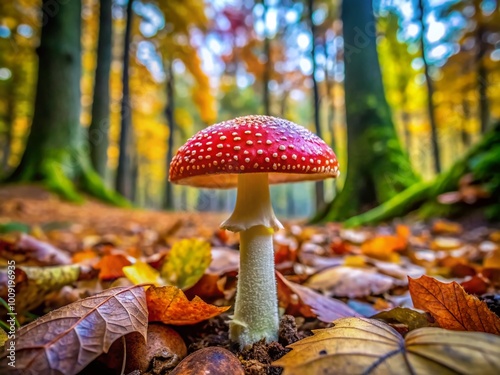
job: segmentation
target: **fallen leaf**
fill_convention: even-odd
[[[147,302],[149,311],[149,321],[160,321],[166,324],[179,325],[191,325],[216,316],[228,310],[231,306],[226,306],[220,307],[206,303],[198,297],[194,297],[193,301],[189,301],[182,290],[174,286],[157,287],[153,286],[146,291]]]
[[[488,309],[487,305],[474,296],[468,295],[460,285],[456,282],[448,283],[443,283],[433,278],[424,275],[418,279],[409,278],[409,289],[415,308],[429,312],[442,328],[454,330],[486,332],[496,334],[500,334],[500,318]]]
[[[384,236],[379,236],[372,239],[366,242],[361,246],[361,250],[364,255],[378,259],[387,261],[398,262],[399,260],[399,255],[396,253],[402,251],[407,247],[407,240],[398,236],[393,236],[388,235]]]
[[[483,263],[483,267],[486,268],[499,268],[500,270],[500,249],[496,249],[485,256]]]
[[[19,329],[16,335],[15,369],[9,366],[9,352],[7,346],[0,356],[0,372],[12,374],[63,374],[67,375],[76,374],[101,354],[107,352],[113,342],[119,338],[131,332],[139,332],[145,339],[148,324],[147,320],[148,314],[144,289],[141,285],[124,288],[114,288],[76,302],[54,311]]]
[[[99,279],[104,280],[113,280],[124,276],[123,268],[130,265],[132,263],[122,254],[111,254],[103,256],[99,262],[95,267],[100,270],[99,275]]]
[[[122,269],[124,274],[130,281],[136,285],[143,284],[163,285],[164,283],[160,276],[159,272],[148,264],[142,261],[138,261],[132,265],[124,267]]]
[[[163,265],[160,272],[161,277],[170,285],[174,285],[182,289],[186,289],[194,285],[201,278],[211,262],[211,253],[210,244],[204,240],[194,239],[185,239],[175,243],[172,247],[167,260]]]
[[[30,230],[30,226],[24,223],[18,222],[9,222],[5,223],[0,223],[0,234],[16,232],[23,233],[28,233]]]
[[[500,337],[490,334],[475,332],[457,332],[436,328],[420,328],[409,333],[405,339],[395,330],[384,323],[373,319],[357,318],[345,318],[334,321],[335,327],[314,331],[314,335],[288,346],[293,350],[272,364],[284,368],[283,375],[326,374],[426,375],[433,374],[498,374],[500,370]]]
[[[88,263],[86,262],[92,263],[92,262],[97,260],[98,255],[95,251],[91,249],[87,249],[87,250],[80,251],[72,255],[72,263]]]
[[[22,233],[14,243],[9,244],[3,241],[0,244],[0,248],[2,253],[2,257],[9,259],[21,257],[16,263],[27,265],[45,266],[64,265],[71,264],[71,258],[68,253],[46,242],[41,241],[29,235]]]
[[[345,267],[341,266],[327,269],[320,272],[312,276],[305,284],[307,286],[313,289],[319,290],[328,295],[334,296],[354,298],[385,293],[401,282],[395,278],[378,273],[374,268],[363,268]]]
[[[79,280],[82,270],[80,266],[76,265],[63,265],[65,266],[43,267],[16,267],[16,283],[15,287],[16,293],[16,312],[19,314],[29,311],[37,307],[43,303],[48,294],[60,290],[63,286],[71,284]],[[7,301],[7,288],[0,288],[1,293],[0,297]]]
[[[432,228],[432,232],[436,234],[460,234],[463,232],[463,228],[460,224],[451,222],[449,221],[441,220],[437,220],[433,223]]]
[[[0,329],[0,347],[4,346],[4,345],[8,339],[8,336],[6,332],[2,329]]]
[[[329,323],[337,319],[344,317],[361,316],[342,301],[322,295],[307,287],[288,281],[281,273],[276,272],[278,287],[278,295],[280,303],[287,308],[287,313],[291,313],[291,311],[296,311],[305,317],[316,317],[321,321]]]
[[[462,245],[462,241],[456,238],[450,237],[436,237],[431,243],[430,247],[434,250],[452,250],[460,248]]]
[[[397,307],[391,310],[380,312],[370,318],[376,319],[383,320],[387,323],[401,323],[407,325],[409,332],[419,328],[432,326],[431,322],[429,321],[428,316],[424,313],[419,312],[412,309],[400,307]]]
[[[232,249],[224,247],[213,247],[211,251],[212,260],[206,272],[210,274],[222,275],[228,272],[237,272],[239,267],[239,251]]]
[[[481,295],[487,292],[489,284],[484,278],[479,275],[474,275],[474,276],[467,280],[459,284],[464,288],[464,289],[466,293],[477,295]]]
[[[395,230],[396,234],[399,238],[403,239],[407,242],[409,238],[411,235],[411,230],[409,226],[400,224],[396,226]]]

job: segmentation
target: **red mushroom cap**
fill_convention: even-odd
[[[190,138],[178,151],[171,162],[169,176],[170,182],[186,185],[211,188],[229,188],[237,186],[237,175],[243,173],[269,173],[269,180],[271,184],[333,178],[338,176],[338,162],[333,151],[322,139],[303,127],[289,121],[269,116],[245,116],[213,125],[200,131]]]

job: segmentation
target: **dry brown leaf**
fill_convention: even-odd
[[[433,278],[424,275],[418,279],[409,278],[409,290],[415,307],[429,312],[442,328],[464,331],[474,331],[500,334],[500,318],[491,311],[484,302],[473,296],[466,293],[462,286],[455,282],[449,283],[443,283]]]
[[[329,323],[339,318],[346,317],[361,316],[343,302],[320,294],[307,287],[289,281],[282,275],[276,271],[278,286],[278,296],[280,300],[280,304],[284,304],[288,313],[295,311],[306,317],[316,317],[321,321]]]
[[[335,327],[314,331],[314,335],[290,345],[292,350],[272,365],[284,367],[283,375],[324,374],[345,374],[354,375],[358,374],[397,375],[460,374],[492,375],[500,373],[500,338],[494,335],[476,332],[457,332],[436,328],[420,328],[409,333],[405,339],[392,328],[380,321],[362,318],[345,318],[334,321]]]
[[[353,298],[380,294],[386,292],[391,289],[401,282],[392,277],[381,274],[372,268],[363,268],[345,267],[341,266],[327,269],[312,276],[305,284],[307,286],[313,289],[319,290],[329,295]]]
[[[147,319],[148,315],[144,288],[140,286],[132,286],[109,289],[96,295],[84,299],[54,311],[19,329],[16,339],[15,370],[8,366],[9,360],[8,344],[0,357],[0,372],[12,374],[62,374],[67,375],[76,374],[101,354],[107,351],[115,340],[131,332],[138,332],[145,338],[148,324]]]
[[[153,286],[148,289],[146,294],[149,313],[149,322],[160,321],[166,324],[179,325],[191,325],[216,316],[229,309],[231,306],[226,306],[220,307],[212,305],[206,303],[197,296],[191,301],[188,300],[183,291],[174,286],[157,287]]]

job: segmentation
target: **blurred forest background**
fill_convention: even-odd
[[[195,132],[216,122],[248,114],[266,114],[287,118],[320,135],[337,152],[343,174],[338,182],[288,184],[272,187],[273,203],[278,216],[308,217],[332,201],[344,183],[353,187],[359,178],[352,170],[345,181],[348,158],[347,133],[362,135],[366,127],[388,126],[396,131],[397,137],[381,138],[381,145],[369,138],[352,146],[359,157],[349,157],[349,165],[363,174],[362,163],[370,164],[373,156],[368,148],[396,149],[406,161],[394,174],[407,176],[399,191],[422,179],[427,182],[467,152],[500,117],[500,11],[496,0],[376,0],[372,3],[368,0],[261,0],[185,0],[181,1],[127,0],[1,0],[0,5],[0,178],[22,181],[41,180],[70,199],[80,199],[68,182],[77,180],[88,191],[107,200],[125,204],[116,191],[140,207],[206,211],[229,210],[234,203],[235,191],[201,190],[167,183],[169,162],[178,147]],[[370,125],[373,115],[352,116],[366,102],[374,108],[382,108],[381,120]],[[382,73],[383,91],[378,87],[377,74]],[[378,194],[378,204],[391,198]]]

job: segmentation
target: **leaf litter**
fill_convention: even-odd
[[[320,227],[291,223],[274,238],[279,300],[283,313],[279,343],[259,343],[241,353],[228,341],[228,325],[236,286],[239,257],[237,235],[217,229],[224,215],[213,214],[165,213],[113,208],[91,201],[81,207],[65,203],[37,188],[27,187],[0,204],[0,258],[4,265],[8,259],[16,259],[16,292],[23,296],[18,317],[23,326],[19,331],[20,348],[45,366],[65,366],[52,355],[34,356],[35,352],[46,351],[64,342],[51,336],[36,349],[30,347],[35,341],[37,331],[30,328],[35,324],[53,329],[57,334],[69,337],[76,331],[57,323],[61,312],[88,324],[89,311],[96,308],[89,299],[123,290],[136,291],[127,301],[145,307],[149,317],[134,328],[128,326],[91,351],[79,369],[97,363],[94,359],[123,337],[137,346],[140,340],[129,340],[134,335],[144,336],[150,320],[159,320],[172,325],[187,345],[187,354],[206,347],[216,346],[228,349],[238,357],[247,374],[291,374],[304,366],[312,374],[326,366],[345,373],[336,351],[336,336],[344,323],[349,321],[350,333],[359,338],[363,352],[373,352],[380,364],[375,366],[366,358],[355,358],[360,367],[352,372],[377,373],[388,370],[405,355],[401,348],[406,347],[411,370],[418,374],[427,371],[462,373],[457,366],[464,357],[471,362],[464,365],[468,373],[498,373],[498,363],[485,357],[495,354],[497,344],[500,278],[500,230],[480,224],[473,227],[439,219],[429,223],[399,224],[357,229],[343,229],[341,225],[332,223]],[[324,341],[328,355],[317,353],[307,359],[302,355],[316,346],[314,339],[324,334],[333,339]],[[65,342],[64,350],[78,352],[86,348],[73,339]],[[7,293],[7,274],[0,272],[0,296],[5,300]],[[372,337],[377,332],[384,335],[386,343],[383,349]],[[107,333],[97,324],[88,330],[89,335]],[[422,349],[426,339],[435,346],[433,351]],[[385,349],[395,353],[390,361],[384,359]],[[483,358],[475,351],[480,343],[483,349]],[[471,343],[468,354],[463,351],[467,343]],[[328,334],[323,333],[317,328],[326,328]],[[144,288],[143,283],[157,285]],[[363,363],[373,367],[361,369]],[[30,323],[36,315],[42,317]]]

